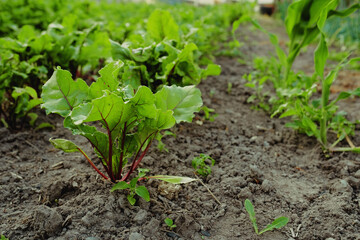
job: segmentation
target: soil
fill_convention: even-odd
[[[198,114],[193,123],[178,124],[173,130],[177,137],[167,136],[163,140],[169,152],[159,151],[154,144],[140,167],[151,169],[151,173],[195,177],[190,161],[201,153],[209,154],[216,162],[211,174],[203,181],[220,203],[215,199],[199,181],[176,187],[153,180],[146,182],[152,201],[147,202],[140,198],[133,207],[127,202],[125,190],[110,193],[111,183],[103,181],[80,154],[67,154],[54,149],[48,141],[49,137],[72,139],[90,153],[91,149],[83,139],[62,128],[62,119],[50,115],[45,119],[54,124],[57,130],[28,130],[12,133],[5,128],[0,128],[0,193],[0,233],[11,239],[77,239],[96,240],[128,239],[132,240],[151,239],[189,239],[230,240],[234,239],[249,240],[259,239],[278,240],[297,239],[301,240],[318,239],[360,239],[360,155],[352,153],[333,153],[325,156],[316,140],[284,127],[285,119],[272,119],[264,112],[254,110],[246,101],[252,92],[245,86],[241,76],[252,71],[251,66],[239,63],[236,58],[219,57],[216,62],[222,66],[222,74],[217,77],[211,77],[199,85],[205,105],[214,109],[218,115],[213,122],[204,120],[204,116]],[[290,221],[286,227],[266,233],[258,237],[255,233],[243,204],[245,199],[250,199],[255,208],[259,228],[263,228],[277,217],[286,216]],[[270,44],[259,44],[268,40],[265,35],[249,31],[242,50],[250,63],[252,54],[271,52]],[[305,65],[311,65],[307,60],[312,59],[311,54],[303,53],[299,62],[304,70]],[[167,217],[173,219],[177,227],[171,231],[164,222]],[[350,101],[345,104],[351,109],[359,109],[359,101]],[[360,146],[360,135],[358,130],[353,142]],[[268,24],[271,30],[279,30],[278,24]],[[232,89],[228,92],[228,83],[232,83]]]

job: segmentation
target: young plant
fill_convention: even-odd
[[[245,208],[249,215],[249,217],[252,223],[256,234],[259,235],[260,235],[268,231],[274,230],[275,229],[279,229],[283,227],[288,223],[289,219],[286,217],[280,217],[274,220],[271,224],[267,225],[264,229],[259,232],[256,220],[255,214],[254,207],[250,201],[251,200],[246,199],[244,204],[245,206]]]
[[[5,235],[1,235],[1,236],[0,240],[10,240],[4,236]]]
[[[229,82],[227,84],[227,93],[230,94],[231,94],[232,88],[232,84],[233,83]]]
[[[159,131],[170,128],[177,122],[191,122],[195,112],[200,110],[202,103],[200,90],[192,86],[183,87],[171,86],[164,86],[161,90],[154,94],[148,87],[140,86],[136,89],[130,89],[129,87],[121,88],[117,76],[124,63],[120,61],[110,63],[100,70],[100,77],[89,86],[81,79],[73,80],[69,72],[58,68],[43,87],[42,97],[44,102],[42,106],[47,114],[54,113],[64,117],[64,127],[70,129],[74,135],[80,135],[86,138],[97,155],[106,173],[99,170],[85,152],[73,142],[65,139],[50,139],[51,143],[57,148],[67,152],[80,152],[95,170],[99,174],[105,179],[114,183],[123,181],[128,182],[133,172],[137,169]],[[131,192],[139,195],[139,191],[135,184],[139,179],[135,182],[121,183],[119,188],[129,188]],[[175,182],[183,182],[178,176]],[[156,178],[163,180],[163,175]],[[85,123],[92,123],[91,126]],[[175,181],[169,177],[170,181]],[[126,167],[129,162],[130,166]]]
[[[35,122],[38,117],[37,113],[29,112],[34,108],[42,103],[42,99],[38,97],[36,91],[28,86],[23,88],[14,87],[14,89],[11,94],[11,100],[4,101],[4,105],[8,104],[6,113],[3,111],[3,117],[1,117],[1,122],[7,127],[14,129],[17,127],[17,120],[21,119],[21,128],[23,127],[25,122],[26,118],[29,118],[29,124],[34,127]]]
[[[192,161],[192,166],[197,174],[206,177],[210,174],[211,174],[211,166],[214,166],[215,162],[215,160],[209,156],[201,153],[199,157],[195,157]],[[209,160],[212,162],[210,164],[206,164],[206,161]]]
[[[157,148],[161,151],[169,152],[167,151],[169,151],[166,147],[166,145],[162,142],[162,138],[165,136],[171,136],[175,138],[176,138],[176,134],[170,131],[167,130],[162,133],[158,133],[156,137],[157,142],[158,144],[157,143]]]
[[[201,107],[202,112],[203,110],[205,120],[207,120],[211,122],[213,122],[218,115],[219,114],[215,113],[215,110],[204,105],[204,106]]]
[[[167,217],[164,221],[171,231],[172,230],[175,228],[176,228],[176,226],[173,222],[173,220]]]

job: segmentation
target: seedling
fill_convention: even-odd
[[[335,100],[330,101],[330,90],[331,86],[335,80],[338,72],[344,65],[358,63],[360,58],[354,58],[347,61],[347,57],[325,76],[325,67],[328,56],[327,36],[325,36],[324,27],[327,20],[331,17],[346,17],[355,11],[360,8],[360,4],[356,3],[346,9],[339,11],[336,10],[339,1],[322,1],[300,0],[292,3],[288,8],[288,13],[285,22],[287,32],[290,40],[288,52],[284,51],[279,44],[278,37],[264,29],[255,21],[247,16],[243,16],[233,24],[233,31],[244,21],[251,21],[255,27],[267,34],[275,48],[278,59],[274,61],[274,68],[269,63],[270,69],[270,74],[265,67],[260,70],[261,74],[252,80],[249,76],[247,86],[262,91],[261,87],[263,83],[264,77],[271,76],[270,80],[273,84],[277,96],[269,99],[269,103],[272,104],[272,116],[282,113],[279,118],[292,116],[293,122],[286,124],[288,126],[305,133],[310,136],[314,136],[318,140],[325,151],[345,151],[360,152],[360,147],[355,147],[347,136],[354,134],[354,124],[346,120],[343,113],[337,112],[338,108],[337,101],[348,98],[352,96],[360,96],[360,88],[353,91],[341,92]],[[316,48],[314,55],[315,74],[310,78],[302,73],[296,73],[291,69],[296,58],[302,50],[319,38],[317,50]],[[333,143],[329,145],[327,137],[329,130],[333,130],[338,134],[338,139]],[[314,99],[313,95],[316,90],[317,85],[321,85],[321,99]],[[335,146],[345,138],[351,146],[339,148]],[[261,93],[248,99],[252,101],[257,96],[261,101],[267,93]]]
[[[201,153],[199,157],[195,157],[192,161],[192,166],[195,170],[196,173],[205,177],[207,177],[210,173],[211,175],[211,166],[214,166],[215,162],[215,160],[209,156]],[[206,164],[206,160],[210,160],[211,162],[210,164]]]
[[[176,226],[173,222],[173,220],[167,217],[164,221],[171,231],[172,230],[175,228],[176,228]]]
[[[232,83],[230,82],[228,82],[227,87],[227,93],[230,94],[231,94],[232,88]]]
[[[10,240],[4,236],[5,235],[1,235],[1,236],[0,240]]]
[[[118,184],[115,189],[130,189],[131,193],[128,199],[132,204],[135,193],[147,200],[147,195],[142,187],[137,187],[136,183],[139,179],[129,181],[131,175],[138,167],[160,130],[171,128],[177,122],[191,122],[195,112],[200,110],[202,103],[200,90],[192,86],[183,87],[171,86],[165,86],[155,94],[147,87],[143,86],[133,89],[129,86],[121,88],[117,75],[123,64],[120,60],[109,64],[100,70],[100,77],[89,86],[81,79],[74,81],[71,77],[70,72],[58,68],[43,87],[42,97],[44,101],[43,107],[47,113],[56,113],[65,118],[64,127],[70,129],[74,135],[80,135],[86,138],[99,158],[106,174],[99,170],[85,152],[73,142],[65,139],[50,139],[51,143],[57,148],[67,152],[80,152],[95,170],[99,174],[105,179]],[[145,178],[154,178],[175,183],[184,183],[192,180],[179,177],[167,176],[154,176]],[[99,129],[92,125],[87,125],[88,122],[97,122],[104,129]],[[130,167],[125,165],[131,161]]]
[[[204,117],[206,121],[207,120],[211,122],[213,122],[218,115],[219,114],[216,114],[214,109],[210,108],[209,108],[206,106],[202,106],[201,109],[204,113]]]
[[[3,103],[10,106],[7,109],[7,113],[3,112],[3,117],[1,117],[1,121],[5,127],[9,127],[15,129],[18,118],[21,120],[21,129],[24,124],[26,119],[29,118],[29,125],[34,126],[38,116],[36,113],[30,112],[31,110],[42,103],[42,99],[38,97],[37,93],[32,87],[27,86],[23,88],[14,87],[14,88],[11,94],[11,98],[7,99],[7,104]]]
[[[249,215],[249,217],[252,223],[256,234],[259,235],[260,235],[268,231],[274,230],[275,229],[279,229],[283,227],[288,223],[289,219],[286,217],[280,217],[276,219],[270,224],[266,226],[263,230],[259,232],[258,227],[256,221],[254,207],[250,201],[251,200],[246,199],[245,202],[245,208]]]
[[[167,130],[162,133],[158,133],[156,137],[156,139],[158,142],[157,148],[161,151],[169,152],[169,151],[166,147],[164,143],[162,142],[162,138],[165,136],[174,136],[172,137],[176,138],[176,134],[170,131]]]

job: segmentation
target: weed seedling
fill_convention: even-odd
[[[263,230],[259,232],[255,216],[254,207],[250,201],[251,200],[246,199],[245,202],[245,208],[249,215],[249,217],[253,225],[255,231],[257,235],[260,235],[264,233],[265,232],[270,231],[274,229],[279,229],[283,227],[288,223],[289,219],[286,217],[280,217],[276,219],[270,224],[266,226]]]
[[[173,220],[167,217],[164,221],[171,231],[172,230],[175,228],[176,228],[176,226],[173,222]]]
[[[228,82],[227,87],[227,93],[230,94],[231,94],[232,88],[232,83]]]
[[[207,120],[211,122],[213,122],[218,115],[219,114],[215,113],[215,110],[211,108],[209,108],[206,106],[202,106],[201,109],[204,113],[204,117],[206,121]]]
[[[192,166],[195,170],[196,173],[202,176],[207,177],[210,173],[211,175],[211,166],[214,166],[215,162],[215,160],[209,156],[201,153],[199,157],[195,157],[192,161]],[[210,160],[211,162],[210,166],[204,162],[207,160]]]

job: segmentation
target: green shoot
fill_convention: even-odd
[[[167,217],[164,221],[169,228],[171,230],[175,228],[176,228],[176,226],[173,222],[173,220]]]
[[[195,157],[192,161],[192,166],[197,174],[202,175],[200,176],[207,177],[210,173],[211,175],[211,166],[214,166],[215,162],[215,160],[209,156],[201,153],[199,157]],[[206,160],[210,160],[211,162],[209,165],[208,163],[207,165]]]
[[[275,229],[279,229],[283,227],[288,223],[289,219],[286,217],[280,217],[274,220],[271,224],[267,225],[264,229],[259,232],[256,220],[255,214],[254,207],[250,201],[251,200],[246,199],[245,202],[245,208],[249,215],[250,221],[251,221],[254,228],[256,234],[259,235],[260,235],[268,231],[274,230]]]

